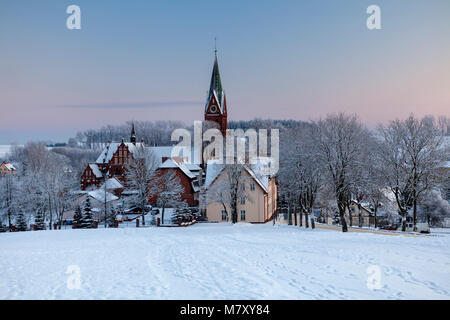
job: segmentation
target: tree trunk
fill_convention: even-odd
[[[50,197],[48,198],[49,202],[49,207],[50,223],[49,230],[52,230],[53,217],[52,210],[51,199]]]
[[[362,216],[361,212],[362,207],[359,203],[358,206],[358,211],[359,209],[358,216],[358,225],[361,229],[362,225]]]
[[[413,231],[416,232],[417,232],[417,197],[415,197],[413,203],[413,222],[414,226]]]
[[[231,219],[233,224],[237,223],[238,222],[237,209],[237,196],[236,199],[232,201],[231,202]]]
[[[8,208],[8,219],[9,229],[10,231],[12,226],[11,217],[11,210],[12,209]]]
[[[302,227],[303,225],[303,213],[304,212],[300,211],[300,219],[299,223],[300,221],[299,226]]]
[[[307,210],[305,213],[305,228],[309,228],[309,223],[308,219],[309,221],[309,215]]]
[[[297,212],[295,206],[294,209],[294,225],[297,226],[298,225],[297,218]]]
[[[288,225],[292,225],[292,220],[291,209],[290,202],[288,205]]]
[[[142,206],[141,211],[142,209],[142,225],[145,226],[145,203],[142,203],[141,206]]]
[[[374,227],[377,228],[377,207],[379,206],[375,205],[374,212]]]
[[[347,221],[346,223],[345,216],[345,205],[342,209],[342,207],[338,206],[339,212],[340,220],[342,227],[342,232],[348,232]]]

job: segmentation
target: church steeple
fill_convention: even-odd
[[[207,97],[205,108],[205,121],[209,121],[214,122],[218,125],[219,130],[225,135],[227,127],[227,110],[225,94],[223,90],[222,83],[220,75],[217,54],[217,50],[216,45],[214,52],[215,56],[209,91]]]
[[[131,133],[130,142],[134,144],[135,146],[136,142],[136,137],[134,123],[132,123],[132,129]]]
[[[207,100],[206,103],[206,107],[208,107],[208,105],[211,99],[211,97],[215,94],[220,109],[222,109],[222,103],[223,91],[221,79],[219,69],[218,61],[217,57],[217,53],[215,51],[215,59],[210,83],[210,87]]]

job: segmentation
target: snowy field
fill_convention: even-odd
[[[320,229],[311,230],[290,226],[274,226],[270,224],[262,225],[197,224],[187,228],[133,228],[23,232],[0,234],[0,299],[288,299],[450,299],[450,234],[446,232],[420,237],[388,236],[363,233],[345,233]],[[80,269],[80,288],[73,288],[73,275],[66,273],[69,270]]]

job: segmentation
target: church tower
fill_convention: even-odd
[[[223,90],[220,76],[217,55],[217,49],[215,49],[215,59],[212,74],[209,91],[207,97],[204,114],[204,121],[211,121],[217,124],[218,128],[222,133],[225,137],[227,126],[227,107],[225,94]]]
[[[136,144],[136,135],[134,125],[134,123],[132,123],[132,129],[130,138],[130,142],[134,144],[135,146]]]

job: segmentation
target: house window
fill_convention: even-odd
[[[253,191],[255,190],[255,185],[256,184],[252,183],[250,185],[250,190]]]
[[[226,221],[227,219],[227,214],[225,210],[223,210],[221,211],[222,217],[222,221]]]
[[[241,186],[241,191],[245,191],[245,183],[242,183]]]
[[[245,210],[241,210],[240,213],[241,218],[240,216],[241,220],[241,221],[245,221],[246,217],[246,211]]]
[[[245,205],[245,203],[246,197],[244,196],[245,197],[241,197],[240,205],[241,203],[241,205]]]

